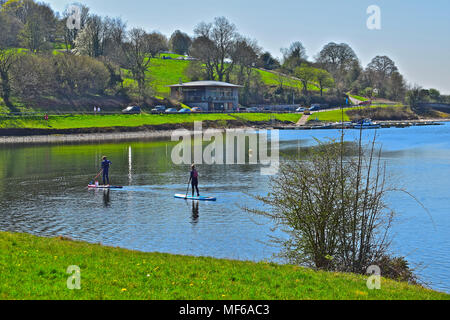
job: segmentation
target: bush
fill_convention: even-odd
[[[292,159],[281,162],[279,174],[271,179],[271,191],[266,197],[255,197],[271,208],[270,212],[248,209],[248,211],[271,218],[289,234],[289,240],[279,239],[284,249],[282,255],[291,263],[327,270],[365,274],[368,268],[386,255],[390,243],[388,239],[390,227],[395,213],[387,207],[384,200],[390,190],[386,186],[385,168],[379,155],[375,150],[375,139],[367,149],[358,141],[349,145],[344,143],[342,138],[342,143],[329,142],[325,143],[321,142],[309,151],[303,159]]]
[[[13,88],[15,92],[20,98],[27,99],[32,99],[44,96],[50,96],[72,98],[89,95],[103,94],[109,84],[110,76],[109,72],[103,63],[95,59],[85,56],[77,56],[68,54],[52,55],[48,56],[40,55],[27,54],[20,57],[18,63],[15,64],[13,72]]]

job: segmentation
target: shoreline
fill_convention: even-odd
[[[91,128],[67,130],[52,130],[47,134],[42,134],[43,130],[39,129],[4,129],[0,130],[0,145],[23,144],[40,144],[63,143],[107,142],[148,139],[151,140],[170,138],[174,130],[186,129],[194,133],[193,124],[187,124],[185,125],[175,125],[171,128],[164,127],[163,129],[138,127],[134,128],[127,127],[103,128]],[[214,129],[220,132],[224,132],[228,129],[234,129],[253,130],[258,129],[297,130],[316,130],[339,129],[338,126],[332,128],[324,122],[320,125],[296,125],[260,123],[254,124],[250,123],[246,126],[217,127],[209,125],[202,129]],[[419,125],[424,126],[438,125],[444,122],[450,122],[450,119],[422,119],[420,120],[390,121],[374,121],[382,125],[382,128],[397,127],[401,128]],[[1,131],[7,131],[9,130],[15,132],[36,132],[36,134],[20,135],[1,135]],[[65,133],[58,133],[59,131]]]

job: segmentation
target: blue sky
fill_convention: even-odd
[[[428,88],[437,88],[443,93],[450,94],[450,0],[421,1],[417,0],[324,0],[320,1],[302,0],[223,0],[219,1],[211,0],[136,0],[132,1],[116,0],[85,0],[81,2],[89,6],[94,13],[113,17],[119,16],[131,27],[139,26],[149,31],[157,30],[169,36],[177,28],[191,35],[195,25],[202,21],[211,22],[215,16],[225,16],[237,26],[240,33],[258,41],[259,45],[276,56],[281,56],[280,48],[289,46],[292,41],[302,41],[311,60],[327,42],[347,42],[354,50],[365,67],[375,55],[387,55],[394,60],[410,84],[419,84]],[[378,5],[381,10],[381,30],[370,30],[365,26],[368,18],[366,11],[369,5]],[[62,12],[72,1],[60,0],[43,0],[53,6],[54,10]]]

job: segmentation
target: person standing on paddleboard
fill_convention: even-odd
[[[194,197],[194,192],[196,189],[197,193],[197,197],[200,197],[200,195],[198,187],[198,179],[199,175],[197,170],[196,169],[195,164],[193,164],[191,168],[190,177],[190,181],[192,184],[192,197]]]
[[[101,168],[102,166],[103,176],[103,183],[105,186],[110,184],[109,181],[109,169],[112,162],[108,160],[106,156],[105,155],[102,159]]]

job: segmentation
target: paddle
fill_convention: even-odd
[[[186,190],[186,195],[185,199],[189,198],[188,197],[189,187],[190,189],[191,178],[190,178],[188,183],[187,192]]]
[[[96,182],[95,181],[100,175],[103,171],[103,169],[101,169],[101,170],[97,175],[90,183],[90,185],[92,185]]]

